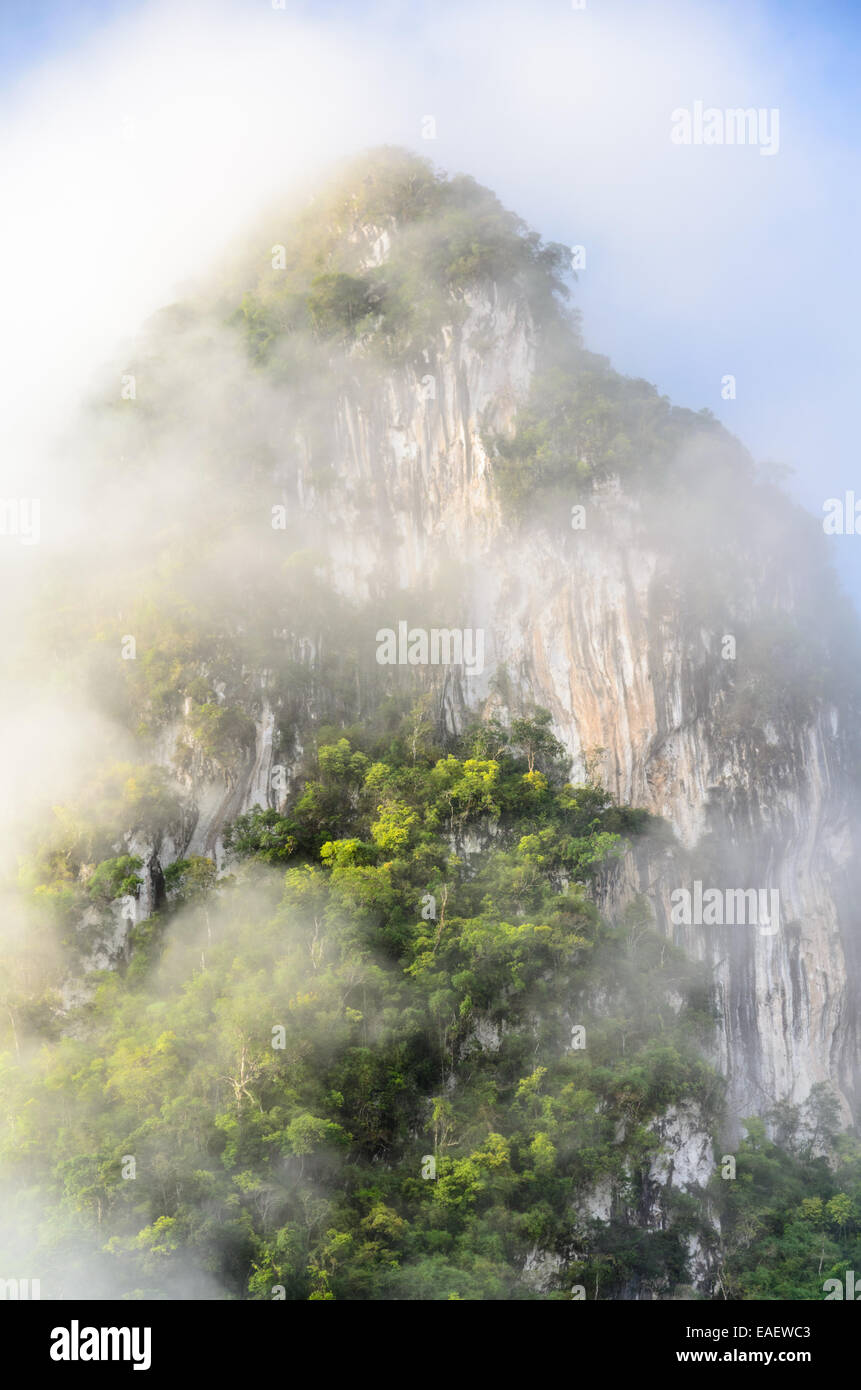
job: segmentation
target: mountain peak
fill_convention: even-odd
[[[489,190],[467,175],[451,176],[434,168],[430,161],[399,148],[383,147],[340,164],[301,198],[270,210],[259,222],[217,285],[220,305],[244,317],[252,356],[265,360],[277,338],[304,333],[348,344],[359,337],[372,340],[394,356],[426,346],[428,338],[458,315],[457,306],[469,291],[492,282],[518,291],[538,318],[554,320],[568,294],[569,250],[558,244],[547,244]]]

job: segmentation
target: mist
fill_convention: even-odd
[[[784,1165],[792,1189],[756,1192],[793,1222],[806,1184],[827,1204],[857,1190],[859,925],[851,891],[858,822],[858,571],[848,537],[824,534],[821,507],[851,486],[855,209],[842,191],[857,154],[816,101],[835,51],[825,28],[801,54],[770,6],[501,4],[279,8],[227,0],[113,11],[22,66],[0,100],[6,279],[0,371],[2,535],[0,1058],[8,1104],[0,1154],[0,1278],[41,1277],[47,1299],[496,1299],[757,1297],[763,1254],[714,1172],[720,1145]],[[672,921],[673,895],[700,881],[780,899],[778,940]],[[672,140],[673,113],[699,104],[769,113],[769,141],[686,145]],[[856,1219],[834,1219],[827,1272],[850,1259]],[[816,1297],[821,1267],[776,1296]],[[798,275],[799,237],[819,273]],[[677,1220],[677,1187],[695,1214]]]

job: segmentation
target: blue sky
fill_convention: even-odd
[[[218,22],[290,49],[288,25],[301,24],[317,44],[336,50],[340,86],[354,85],[342,111],[324,103],[303,122],[286,121],[283,158],[316,124],[328,124],[326,151],[381,139],[413,146],[450,170],[470,171],[548,238],[587,246],[587,265],[576,291],[588,345],[609,355],[620,369],[650,380],[679,404],[712,409],[759,457],[794,467],[793,492],[817,515],[825,499],[852,488],[861,496],[856,400],[861,376],[859,157],[861,142],[861,5],[844,1],[751,3],[747,0],[592,0],[578,13],[565,0],[483,3],[290,3],[277,14],[268,0],[208,0],[190,6],[187,63],[191,84],[207,61],[206,46],[225,47]],[[154,69],[161,51],[176,58],[177,38],[147,2],[6,0],[0,12],[0,78],[8,103],[48,104],[68,71],[78,73],[90,45],[106,45],[90,70],[127,63],[134,23],[153,29]],[[678,149],[669,142],[669,112],[698,100],[715,106],[778,107],[781,149],[773,159],[756,149]],[[829,541],[846,584],[861,602],[861,535]],[[271,80],[270,125],[282,116],[289,84]],[[229,150],[214,177],[233,180],[244,152]],[[737,400],[721,400],[720,381],[729,372],[737,379]],[[436,139],[423,142],[419,125],[428,112],[436,116]]]
[[[60,5],[48,0],[6,0],[0,11],[0,75],[5,83],[13,83],[25,75],[29,69],[48,58],[61,54],[71,46],[84,40],[89,34],[127,12],[131,6],[121,0],[70,0]]]

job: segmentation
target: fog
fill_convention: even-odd
[[[791,68],[774,60],[783,40],[765,9],[621,3],[584,9],[490,3],[286,8],[168,2],[141,4],[21,72],[0,103],[0,172],[8,213],[0,229],[4,322],[0,343],[0,496],[11,506],[0,542],[0,639],[6,673],[0,716],[0,857],[5,878],[40,854],[64,881],[59,825],[72,825],[84,884],[99,863],[141,850],[170,866],[189,808],[165,809],[156,835],[114,817],[198,784],[224,803],[208,829],[228,872],[211,915],[194,905],[170,914],[167,949],[147,984],[119,1003],[143,1029],[188,987],[205,995],[206,953],[252,953],[255,917],[273,933],[282,875],[263,870],[234,885],[219,836],[242,802],[228,796],[263,756],[260,721],[268,679],[293,680],[295,743],[278,751],[298,786],[314,759],[300,741],[311,725],[344,724],[366,713],[376,630],[396,631],[403,617],[481,631],[481,675],[490,580],[459,572],[482,553],[482,539],[417,547],[384,516],[382,484],[341,496],[325,468],[356,445],[387,375],[384,362],[360,352],[329,353],[306,327],[278,337],[277,372],[261,372],[250,359],[243,295],[287,318],[291,307],[272,292],[266,263],[349,156],[379,145],[403,147],[486,186],[549,241],[585,249],[585,265],[566,280],[586,345],[693,410],[709,409],[751,445],[752,457],[726,439],[682,450],[652,499],[607,549],[651,545],[673,555],[672,583],[712,625],[748,615],[742,573],[764,602],[811,632],[807,664],[826,666],[843,699],[858,648],[854,616],[827,576],[834,558],[854,595],[860,571],[820,533],[820,502],[850,485],[854,446],[849,389],[858,348],[840,354],[858,287],[841,289],[856,243],[855,214],[844,219],[817,292],[800,285],[792,228],[825,258],[827,210],[847,172],[839,138],[823,145],[821,116],[800,122]],[[73,1007],[72,1055],[98,970],[79,996],[66,975],[69,932],[60,891],[37,920],[6,896],[0,938],[16,1064],[39,1074],[41,1037],[62,1035],[58,993]],[[670,138],[672,111],[699,103],[781,112],[768,158],[758,148],[679,148]],[[195,661],[206,672],[200,706],[253,706],[256,720],[182,759],[171,747],[189,710],[169,703]],[[111,1296],[104,1259],[72,1227],[43,1296]],[[45,1214],[36,1202],[5,1193],[5,1263],[26,1264]],[[236,1291],[179,1255],[160,1291],[166,1297],[232,1297]],[[545,535],[546,516],[503,538],[493,562],[527,565]],[[290,923],[302,968],[281,982],[300,1001],[314,983],[305,957],[316,920],[298,912]],[[324,1199],[313,1167],[286,1163],[273,1210],[302,1177],[307,1208]],[[812,517],[770,487],[768,464],[785,460],[799,469],[791,489]],[[757,865],[721,845],[724,872],[753,883]],[[417,264],[435,248],[431,218],[408,243]],[[117,650],[132,637],[138,646],[135,671],[118,675]],[[12,1017],[15,991],[40,996],[31,1013]],[[168,769],[164,784],[146,784],[140,769],[153,760]],[[721,558],[721,577],[700,576],[703,553]],[[367,1028],[385,1032],[384,1007],[369,1006]],[[727,372],[740,382],[737,402],[720,397]],[[373,264],[373,242],[356,249],[356,269]],[[295,672],[320,661],[318,687]],[[543,366],[566,366],[570,339]],[[275,948],[251,962],[265,978]],[[701,470],[704,483],[695,499],[684,487]],[[283,536],[270,519],[279,505],[287,513]]]
[[[7,329],[2,367],[5,493],[20,494],[89,376],[121,372],[117,346],[147,314],[175,297],[177,285],[206,266],[260,203],[327,159],[383,140],[407,145],[484,181],[545,235],[588,250],[579,292],[591,346],[612,353],[622,370],[646,373],[682,404],[714,408],[764,456],[781,458],[799,470],[801,495],[818,514],[823,499],[851,485],[854,454],[850,401],[859,362],[841,324],[858,316],[853,259],[859,226],[847,190],[852,185],[851,118],[824,74],[838,62],[839,38],[807,26],[800,41],[764,6],[615,3],[575,11],[560,5],[461,5],[273,8],[210,3],[141,5],[52,59],[23,71],[4,98],[2,172],[8,212],[1,232]],[[670,114],[697,101],[782,110],[779,155],[765,160],[755,148],[678,148],[670,142]],[[727,371],[740,381],[737,401],[722,403],[719,382]],[[46,503],[47,535],[60,524]],[[433,140],[421,135],[428,115],[435,121]],[[825,206],[840,207],[840,219],[819,216]],[[842,561],[853,564],[848,543],[838,542]]]

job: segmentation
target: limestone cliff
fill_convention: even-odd
[[[457,569],[461,613],[467,625],[486,631],[488,653],[482,673],[449,670],[439,685],[440,717],[456,727],[474,712],[512,714],[533,705],[546,707],[580,777],[589,764],[616,798],[667,820],[675,840],[641,848],[605,875],[603,908],[616,915],[638,894],[644,894],[661,929],[711,966],[717,1013],[714,1058],[729,1080],[732,1115],[762,1113],[782,1097],[802,1101],[817,1080],[834,1084],[848,1120],[861,1104],[858,991],[861,927],[849,883],[857,833],[857,694],[823,676],[818,689],[790,715],[786,703],[773,715],[742,701],[762,625],[779,621],[807,642],[799,578],[788,561],[795,521],[769,523],[754,488],[732,502],[735,529],[757,553],[731,555],[732,580],[703,607],[689,604],[686,583],[699,549],[707,565],[712,535],[724,523],[728,492],[719,489],[685,520],[684,502],[660,516],[661,502],[610,469],[556,501],[557,516],[514,523],[498,488],[493,439],[513,436],[529,395],[544,331],[516,276],[503,282],[480,277],[452,299],[453,314],[417,351],[367,371],[371,336],[359,337],[322,391],[327,430],[311,438],[298,416],[264,477],[263,494],[283,500],[295,525],[326,556],[334,588],[356,615],[372,600],[392,623],[410,618],[410,598]],[[125,907],[144,917],[154,904],[153,874],[178,855],[198,852],[224,862],[222,831],[228,820],[255,805],[280,806],[296,772],[305,730],[285,715],[284,694],[260,670],[249,673],[256,742],[223,777],[194,756],[184,775],[188,822],[175,838],[141,847],[151,866],[140,900]],[[697,879],[730,889],[779,890],[781,927],[773,936],[749,927],[678,926],[671,921],[671,893]],[[384,268],[399,227],[394,221],[350,228],[360,267]],[[313,667],[320,650],[297,613],[285,631]],[[181,724],[162,733],[156,755],[168,766],[174,755]],[[573,530],[567,514],[574,501],[583,505],[584,524]],[[728,634],[739,646],[728,660],[724,646]],[[329,482],[320,487],[321,455]],[[373,663],[371,627],[365,656]],[[826,578],[818,602],[829,602]]]

